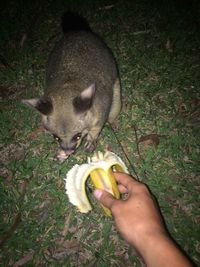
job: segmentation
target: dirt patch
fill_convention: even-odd
[[[27,90],[27,86],[25,85],[12,86],[0,85],[0,99],[16,99],[20,97],[25,94]]]
[[[4,145],[0,146],[0,159],[1,163],[5,164],[5,165],[9,163],[9,162],[14,160],[16,161],[20,161],[24,159],[25,155],[25,146],[21,144],[10,144],[8,145]]]

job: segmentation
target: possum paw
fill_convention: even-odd
[[[73,152],[74,151],[69,151],[67,152],[61,149],[60,148],[57,152],[57,157],[59,161],[64,162]]]
[[[94,151],[96,147],[96,141],[86,141],[85,146],[84,144],[84,149],[86,152],[90,152],[90,153]]]

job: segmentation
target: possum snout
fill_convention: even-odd
[[[71,145],[73,144],[67,144],[63,141],[61,141],[60,145],[61,149],[65,151],[70,154],[71,154],[75,151],[76,147],[76,144]]]

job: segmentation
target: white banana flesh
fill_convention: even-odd
[[[101,189],[105,190],[115,196],[115,198],[119,199],[120,195],[113,173],[114,171],[118,171],[128,173],[128,169],[122,160],[115,153],[108,151],[104,153],[100,152],[95,153],[93,157],[88,159],[88,163],[80,165],[77,164],[73,166],[67,174],[65,181],[66,181],[65,188],[70,202],[77,207],[80,212],[85,213],[89,212],[92,208],[87,196],[86,191],[86,180],[90,177],[95,188]],[[110,210],[103,206],[104,211],[108,216],[112,216]]]

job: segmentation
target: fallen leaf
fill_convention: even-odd
[[[151,71],[148,76],[149,80],[154,82],[158,82],[159,79],[157,74],[155,72]]]
[[[62,243],[62,247],[66,249],[67,251],[68,249],[68,253],[70,252],[72,253],[76,253],[77,251],[78,246],[79,248],[79,244],[78,244],[76,239],[72,239],[70,240],[66,240]]]
[[[181,113],[185,113],[187,109],[187,108],[185,103],[180,103],[180,106],[179,104],[178,108],[180,112]]]
[[[2,248],[7,240],[11,237],[17,228],[19,224],[21,221],[21,214],[20,211],[17,215],[13,224],[10,228],[8,232],[6,232],[0,241],[0,248]]]
[[[13,177],[12,171],[4,167],[2,168],[0,168],[0,177],[7,180],[7,181],[11,181]]]
[[[27,90],[27,86],[23,84],[16,86],[12,86],[0,85],[0,99],[17,99],[21,97],[26,91]]]
[[[23,145],[17,144],[11,144],[7,145],[0,147],[0,161],[5,164],[6,164],[13,160],[18,161],[20,161],[24,159],[25,155],[25,149]]]
[[[64,226],[61,233],[64,238],[67,234],[69,230],[70,221],[71,217],[71,213],[68,213],[70,214],[66,217]]]
[[[165,47],[168,51],[168,52],[172,53],[173,51],[170,39],[168,39],[165,45]]]
[[[144,147],[154,146],[154,147],[158,146],[158,145],[160,142],[160,135],[156,134],[151,134],[144,136],[140,137],[140,139],[138,141],[140,144],[141,142]]]
[[[24,33],[21,38],[20,43],[20,44],[21,49],[24,45],[24,41],[25,42],[27,38],[27,34],[25,33]]]
[[[33,258],[35,252],[31,250],[31,251],[25,253],[21,259],[14,263],[13,267],[19,267],[24,265]]]
[[[200,107],[200,99],[199,99],[195,98],[197,99],[192,99],[191,102],[192,105],[198,107]]]
[[[43,128],[42,126],[38,128],[30,133],[29,133],[27,138],[30,140],[35,140],[41,133],[45,132],[44,126]]]
[[[113,8],[115,6],[113,5],[105,5],[107,6],[100,7],[99,10],[108,10]]]
[[[52,257],[58,260],[64,260],[65,257],[71,254],[76,254],[79,249],[79,245],[76,239],[66,240],[63,241],[63,240],[57,239],[56,241],[55,239],[54,245],[53,247],[49,247],[48,251],[49,251]]]

